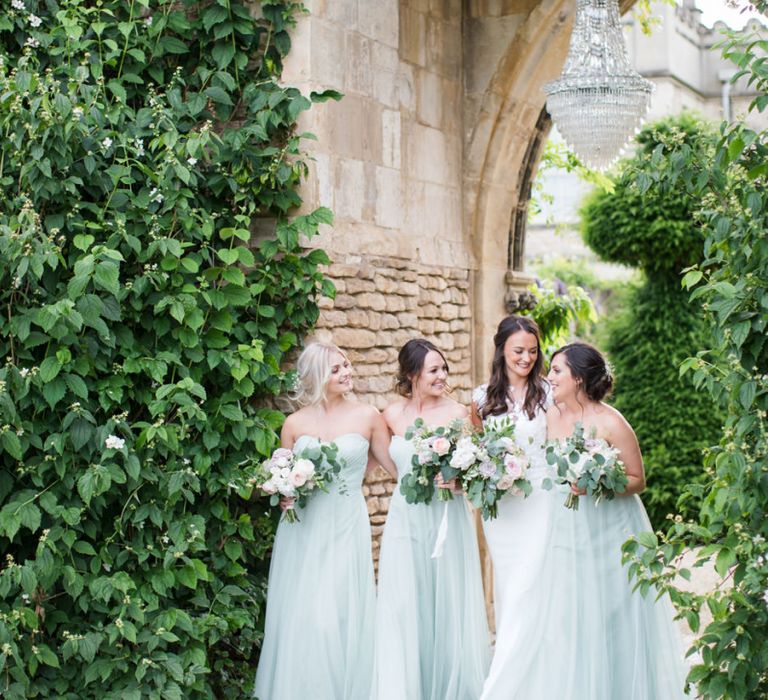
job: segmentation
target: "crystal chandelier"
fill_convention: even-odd
[[[560,78],[543,86],[548,96],[547,107],[560,133],[582,162],[595,169],[603,170],[617,159],[622,149],[636,131],[648,109],[653,85],[642,77],[630,66],[619,17],[617,0],[576,0],[576,17],[565,66]]]

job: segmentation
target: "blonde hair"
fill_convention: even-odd
[[[331,375],[331,357],[335,352],[348,360],[347,354],[337,346],[331,343],[319,342],[313,342],[306,346],[300,355],[297,362],[297,380],[291,399],[300,406],[309,406],[318,404],[325,399],[325,387]]]

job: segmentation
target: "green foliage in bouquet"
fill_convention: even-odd
[[[259,406],[286,386],[279,364],[318,317],[317,297],[333,291],[317,268],[328,260],[322,251],[306,252],[299,243],[331,219],[326,209],[289,219],[286,213],[301,202],[295,189],[306,170],[294,125],[298,114],[329,94],[306,96],[278,82],[296,3],[280,0],[213,3],[117,0],[94,3],[26,0],[7,4],[0,21],[0,303],[0,557],[0,694],[5,698],[174,698],[249,697],[262,622],[266,571],[273,521],[238,495],[248,457],[269,454],[283,415]]]
[[[700,203],[694,214],[705,232],[704,259],[685,273],[683,284],[708,313],[710,333],[705,349],[684,362],[680,371],[692,377],[696,387],[707,392],[726,412],[719,443],[706,456],[706,481],[690,490],[702,505],[696,521],[677,518],[666,534],[645,533],[625,545],[626,556],[637,584],[643,592],[653,586],[668,593],[696,635],[691,652],[698,656],[688,678],[696,687],[696,694],[703,699],[756,700],[768,699],[768,236],[768,131],[755,132],[744,124],[722,125],[714,151],[695,144],[664,142],[656,170],[637,180],[640,192],[651,187],[686,192]],[[725,41],[725,55],[739,66],[734,81],[744,76],[758,93],[750,108],[762,112],[768,105],[768,79],[765,60],[768,42],[759,36],[747,38],[735,36]],[[678,576],[691,577],[679,558],[686,552],[693,552],[694,567],[712,563],[720,579],[708,594],[693,593],[678,584]],[[765,0],[756,3],[761,13],[768,11]],[[701,616],[703,605],[711,616],[708,622]]]
[[[694,215],[700,201],[683,189],[657,187],[651,178],[665,154],[663,141],[692,145],[705,151],[714,148],[713,131],[687,113],[645,126],[637,138],[640,146],[635,156],[622,164],[613,193],[599,192],[589,197],[582,211],[585,242],[605,260],[642,268],[645,282],[629,293],[626,310],[608,321],[607,352],[615,368],[616,384],[613,402],[635,428],[645,460],[648,486],[643,499],[653,524],[661,527],[667,515],[681,509],[685,515],[696,511],[695,498],[676,505],[686,484],[702,480],[703,470],[702,450],[713,441],[723,416],[709,396],[695,392],[691,380],[678,374],[680,363],[704,343],[709,331],[699,301],[691,301],[678,282],[682,269],[700,261],[704,255],[704,234]]]
[[[400,485],[401,492],[409,504],[430,504],[436,489],[435,479],[440,473],[445,481],[453,480],[459,473],[458,469],[450,465],[450,459],[456,444],[466,425],[462,419],[455,419],[446,426],[428,427],[422,418],[417,418],[412,426],[406,430],[405,439],[413,441],[415,451],[412,460],[412,470],[402,477]],[[441,500],[452,500],[450,489],[441,488],[438,495]]]

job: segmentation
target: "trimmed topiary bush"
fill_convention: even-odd
[[[321,251],[304,251],[299,242],[331,218],[326,209],[289,220],[286,213],[301,202],[295,190],[305,170],[294,125],[298,113],[330,95],[305,96],[277,82],[296,3],[280,0],[214,3],[107,0],[95,4],[24,1],[10,3],[0,21],[0,346],[0,605],[0,694],[5,698],[176,698],[249,697],[255,667],[273,522],[248,502],[250,463],[271,450],[283,415],[261,406],[287,384],[279,363],[318,317],[317,296],[334,291],[317,269],[328,260]],[[262,243],[249,243],[258,227]]]
[[[607,351],[616,372],[616,389],[613,402],[635,428],[645,458],[648,486],[643,498],[654,526],[661,527],[667,514],[679,511],[675,504],[685,485],[701,479],[703,472],[702,449],[713,443],[722,419],[711,398],[695,391],[689,377],[679,377],[679,365],[705,343],[709,331],[699,304],[690,301],[680,282],[681,270],[702,260],[704,237],[693,216],[699,203],[682,189],[648,187],[642,194],[637,185],[634,172],[653,165],[664,154],[658,138],[675,138],[678,143],[696,142],[705,145],[714,141],[710,130],[688,114],[646,126],[637,137],[640,147],[635,157],[624,164],[617,177],[613,193],[598,191],[589,198],[582,210],[584,241],[604,260],[641,268],[645,281],[629,294],[626,310],[609,319]],[[695,504],[680,504],[687,513]]]

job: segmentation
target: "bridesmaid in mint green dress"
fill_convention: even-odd
[[[376,625],[376,643],[373,700],[476,700],[480,694],[490,658],[490,639],[485,609],[475,524],[462,494],[447,502],[448,534],[441,557],[431,558],[446,504],[435,498],[431,504],[407,504],[399,489],[399,481],[391,500],[381,547]],[[427,340],[411,340],[400,350],[398,390],[405,398],[389,406],[383,414],[393,436],[389,451],[401,477],[410,470],[414,447],[403,436],[407,428],[420,416],[428,426],[445,425],[455,419],[468,417],[467,409],[446,395],[448,366],[442,353]]]
[[[315,343],[305,349],[298,361],[299,385],[297,401],[305,406],[287,418],[280,437],[282,445],[297,452],[319,441],[336,443],[343,469],[329,491],[312,494],[306,506],[298,511],[298,523],[280,522],[275,539],[269,578],[265,632],[253,695],[262,700],[361,700],[370,696],[373,661],[375,594],[369,519],[361,488],[370,454],[394,475],[395,469],[387,453],[389,435],[382,416],[374,408],[348,398],[352,387],[350,364],[345,354],[335,346]],[[287,498],[282,506],[294,507]]]

